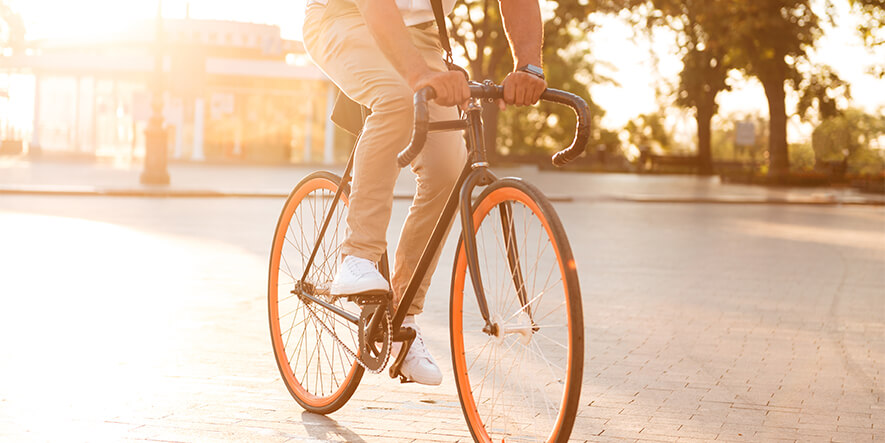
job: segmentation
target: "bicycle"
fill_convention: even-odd
[[[449,317],[450,336],[456,387],[468,427],[475,441],[514,439],[566,441],[571,433],[579,402],[583,364],[583,314],[576,266],[564,229],[550,202],[537,188],[517,178],[497,178],[489,169],[484,148],[480,101],[500,99],[503,88],[488,81],[470,84],[472,100],[460,120],[429,123],[427,103],[435,94],[428,86],[415,94],[415,127],[410,145],[397,156],[400,167],[408,165],[421,150],[428,132],[467,130],[468,159],[397,308],[392,305],[390,295],[331,297],[329,286],[335,273],[343,237],[353,153],[341,177],[323,170],[306,176],[290,193],[276,226],[271,253],[268,286],[269,321],[275,358],[284,383],[295,400],[310,413],[329,414],[343,406],[352,396],[365,371],[380,373],[388,363],[392,341],[404,343],[388,371],[391,378],[401,377],[399,369],[416,332],[400,326],[449,224],[459,209],[462,229],[453,264]],[[584,100],[568,92],[548,89],[541,99],[569,106],[577,113],[578,121],[574,143],[552,157],[558,167],[579,156],[589,139],[589,110]],[[386,252],[378,264],[381,274],[390,280]],[[484,188],[474,200],[473,193],[479,186]]]

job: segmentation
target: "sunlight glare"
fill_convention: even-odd
[[[63,0],[12,0],[13,9],[21,14],[24,20],[29,39],[62,38],[80,38],[113,35],[124,31],[139,21],[156,18],[158,0],[117,1],[113,0],[85,0],[74,2]],[[277,25],[281,27],[284,38],[300,39],[304,4],[303,0],[280,2],[269,0],[256,0],[247,4],[238,2],[221,2],[209,0],[162,0],[163,14],[165,18],[185,18],[187,14],[196,19],[230,20]]]

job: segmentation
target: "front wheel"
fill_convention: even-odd
[[[584,347],[581,297],[575,263],[565,232],[551,204],[537,189],[517,179],[503,179],[488,187],[474,203],[472,217],[474,225],[481,285],[489,315],[488,323],[484,320],[467,264],[467,253],[463,241],[459,242],[454,264],[450,310],[451,343],[456,384],[464,414],[473,438],[480,442],[523,440],[553,442],[567,441],[573,427],[580,396]]]

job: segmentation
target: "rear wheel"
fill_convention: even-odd
[[[329,286],[337,270],[341,246],[346,234],[346,218],[349,201],[346,188],[338,202],[306,279],[300,280],[340,184],[340,177],[328,172],[316,172],[303,179],[294,189],[285,204],[275,231],[270,259],[268,286],[268,306],[271,337],[276,361],[286,387],[299,404],[311,412],[323,414],[331,413],[343,406],[353,394],[365,370],[352,356],[358,349],[358,327],[326,309],[299,296],[298,291],[307,292],[359,317],[360,308],[346,299],[329,296]]]
[[[580,396],[584,348],[581,298],[575,263],[565,233],[551,203],[535,188],[517,179],[504,179],[486,189],[474,203],[473,219],[481,284],[490,316],[490,325],[484,322],[468,268],[464,244],[460,241],[454,265],[450,311],[451,341],[456,384],[466,420],[475,441],[567,441],[573,426]]]

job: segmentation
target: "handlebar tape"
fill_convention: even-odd
[[[570,107],[575,111],[577,118],[575,138],[567,148],[558,152],[552,157],[552,161],[555,166],[560,167],[578,157],[585,149],[590,137],[590,113],[588,104],[580,97],[571,93],[554,89],[546,89],[541,96],[542,100],[558,103]],[[429,115],[428,102],[436,97],[435,91],[429,86],[421,89],[414,96],[415,127],[410,144],[398,156],[398,167],[404,167],[412,162],[424,146],[429,126]],[[503,87],[497,85],[483,84],[470,85],[471,96],[475,98],[496,100],[503,96]]]

